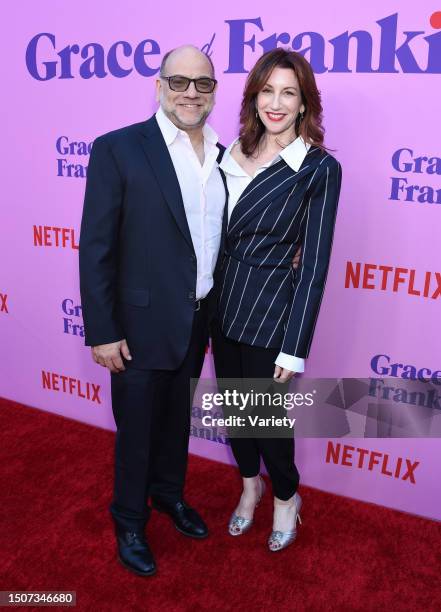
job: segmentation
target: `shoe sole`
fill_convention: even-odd
[[[276,549],[273,549],[268,546],[267,550],[272,553],[275,553],[280,552],[287,549],[290,546],[294,544],[295,540],[294,541],[287,545]]]
[[[155,568],[150,572],[143,572],[136,570],[124,562],[120,556],[118,554],[118,559],[122,566],[129,571],[139,576],[144,577],[152,576],[157,573],[157,568]]]

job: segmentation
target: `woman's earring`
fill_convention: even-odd
[[[299,114],[300,118],[299,122],[301,122],[303,120],[304,116],[304,112],[300,112]]]
[[[259,117],[257,109],[255,115],[257,120]]]

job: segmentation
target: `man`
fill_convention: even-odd
[[[185,535],[196,538],[205,538],[209,531],[200,515],[185,503],[183,494],[188,452],[191,408],[190,379],[199,377],[205,355],[214,271],[219,251],[226,192],[217,162],[220,152],[216,134],[205,122],[214,105],[216,84],[212,61],[195,47],[183,46],[164,55],[156,85],[158,112],[148,120],[104,135],[96,139],[90,157],[80,240],[80,285],[87,345],[91,346],[94,360],[111,371],[112,408],[116,424],[114,499],[110,508],[115,524],[119,559],[126,568],[140,575],[152,575],[157,569],[143,532],[151,511],[147,500],[151,498],[153,507],[170,515],[177,529]]]

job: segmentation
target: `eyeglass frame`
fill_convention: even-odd
[[[191,83],[194,83],[195,88],[198,93],[209,94],[213,93],[215,89],[218,82],[217,80],[210,77],[199,77],[195,79],[192,79],[183,75],[170,75],[172,76],[159,75],[161,79],[167,80],[169,88],[173,91],[180,93],[186,92],[189,88]],[[188,86],[183,90],[178,91],[172,88],[170,84],[170,79],[174,78],[179,77],[188,80]],[[197,81],[201,79],[210,80],[213,84],[213,89],[208,92],[201,92],[197,87]]]

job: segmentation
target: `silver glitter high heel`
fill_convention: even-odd
[[[296,524],[297,526],[297,519],[301,525],[302,523],[301,518],[299,513],[302,505],[302,500],[299,494],[296,492],[294,495],[294,499],[296,507],[296,512],[294,522],[294,527],[292,531],[284,532],[276,530],[273,530],[268,540],[268,547],[270,551],[275,552],[284,549],[295,541],[297,533]]]
[[[235,536],[242,535],[248,531],[253,523],[253,518],[249,519],[243,517],[233,513],[231,517],[229,522],[228,529],[230,535]],[[261,491],[257,502],[255,508],[258,506],[265,491],[266,486],[264,481],[259,474],[259,479],[261,487]]]

